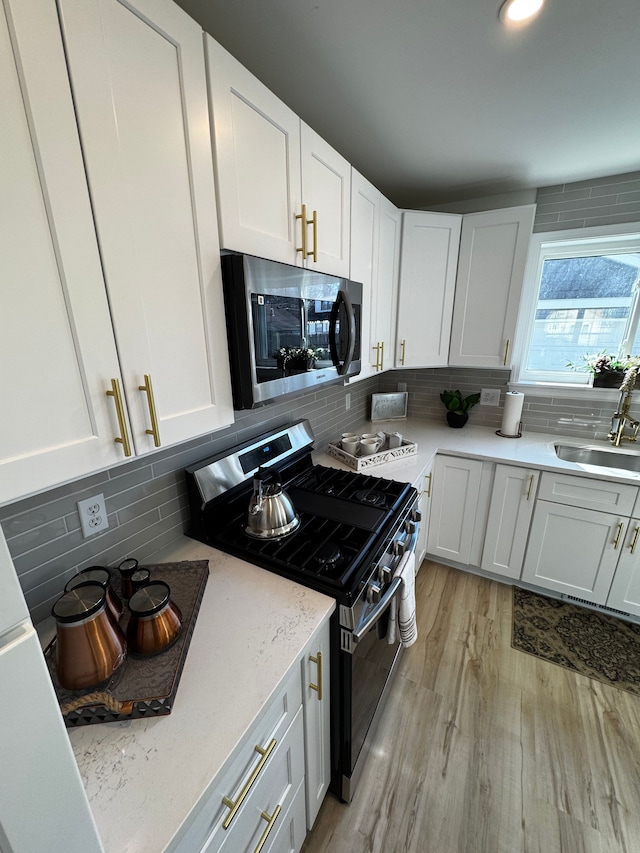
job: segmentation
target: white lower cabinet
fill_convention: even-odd
[[[640,616],[640,518],[631,518],[628,523],[624,542],[621,546],[620,554],[613,581],[610,588],[606,603],[607,607],[619,610],[629,614]]]
[[[429,554],[454,562],[472,565],[472,549],[478,507],[480,508],[483,465],[483,461],[451,456],[436,455],[432,481],[433,497],[429,525],[427,548]]]
[[[521,574],[529,530],[534,507],[539,476],[538,471],[497,463],[495,473],[481,563],[481,569],[510,578],[519,578]]]
[[[221,771],[206,789],[190,818],[190,822],[167,849],[166,853],[248,853],[259,850],[263,853],[298,853],[321,805],[330,780],[329,657],[329,619],[312,639],[286,681],[264,707],[260,715]]]
[[[328,788],[331,774],[329,685],[330,681],[330,627],[328,622],[302,659],[302,691],[305,731],[306,793],[306,824],[308,829],[312,828]]]
[[[618,559],[627,519],[617,515],[546,501],[537,501],[527,552],[521,579],[544,588],[571,595],[596,604],[605,604]]]

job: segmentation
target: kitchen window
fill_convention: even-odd
[[[604,352],[621,356],[640,354],[640,223],[614,227],[534,234],[531,241],[525,274],[517,338],[520,344],[517,350],[513,378],[516,383],[531,385],[561,385],[587,388],[591,386],[592,375],[584,370],[584,357]]]

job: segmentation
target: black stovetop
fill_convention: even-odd
[[[409,500],[412,489],[411,485],[353,472],[304,463],[284,478],[286,491],[302,521],[296,531],[279,540],[252,539],[245,532],[251,487],[217,498],[205,507],[190,534],[224,551],[331,595],[346,604],[357,588],[365,571],[398,515]]]

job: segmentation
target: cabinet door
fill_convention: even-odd
[[[401,239],[401,212],[389,201],[384,196],[380,196],[379,235],[377,280],[375,284],[372,306],[371,340],[378,349],[378,361],[380,370],[392,368],[394,364],[395,334],[398,293],[398,283]]]
[[[306,228],[307,253],[312,252],[314,241],[317,246],[317,261],[309,253],[305,262],[308,267],[342,277],[349,277],[351,190],[351,168],[349,163],[313,130],[301,121],[301,156],[302,200],[306,206],[307,223]],[[316,225],[308,225],[308,220],[312,219],[315,210],[316,216]]]
[[[330,736],[330,629],[328,621],[319,636],[306,651],[302,661],[303,707],[304,711],[306,768],[305,773],[306,795],[307,829],[311,830],[329,785],[331,773]]]
[[[176,443],[228,424],[233,420],[225,333],[206,89],[206,79],[200,27],[169,0],[61,0],[63,31],[85,159],[136,452],[145,453],[156,446]],[[144,377],[151,377],[160,440],[154,440],[153,400]]]
[[[350,278],[363,284],[361,335],[362,368],[360,374],[351,381],[365,378],[375,373],[379,360],[377,356],[376,340],[371,338],[371,325],[375,315],[373,302],[378,273],[379,220],[381,194],[375,187],[356,171],[352,169],[351,241]]]
[[[471,551],[475,525],[476,511],[480,496],[483,462],[476,460],[438,455],[435,461],[432,486],[433,495],[429,525],[427,548],[429,554],[467,565],[470,564]]]
[[[539,500],[536,504],[522,575],[522,580],[541,587],[568,594],[589,602],[605,604],[620,552],[628,519],[616,515]]]
[[[221,247],[226,249],[238,251],[292,264],[302,264],[302,255],[295,250],[301,245],[301,223],[295,216],[300,214],[301,196],[300,163],[300,120],[294,113],[217,42],[207,35],[206,44],[210,103],[214,142]]]
[[[466,215],[463,219],[453,315],[449,361],[451,365],[500,368],[510,366],[514,335],[525,264],[536,205],[527,205],[506,209]]]
[[[434,367],[447,365],[461,223],[461,217],[457,215],[404,211],[403,216],[395,367]]]
[[[431,493],[433,474],[433,461],[431,461],[416,483],[419,495],[419,510],[421,514],[420,525],[416,551],[416,574],[427,552],[427,538],[429,526],[431,503]]]
[[[512,578],[520,578],[524,555],[535,501],[539,472],[526,469],[498,464],[496,469],[481,563],[481,569]]]
[[[629,523],[624,543],[621,547],[621,552],[609,593],[606,602],[607,606],[640,617],[640,519],[632,518]]]
[[[10,0],[0,12],[0,97],[3,107],[3,129],[0,144],[0,181],[3,215],[0,242],[3,281],[0,302],[0,395],[3,413],[0,422],[0,504],[114,464],[122,459],[122,450],[113,440],[119,433],[115,410],[106,392],[120,373],[94,228],[55,6],[49,2]]]

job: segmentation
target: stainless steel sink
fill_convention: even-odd
[[[557,457],[565,461],[586,464],[601,467],[620,469],[640,473],[640,451],[624,450],[594,446],[585,446],[554,444]]]

